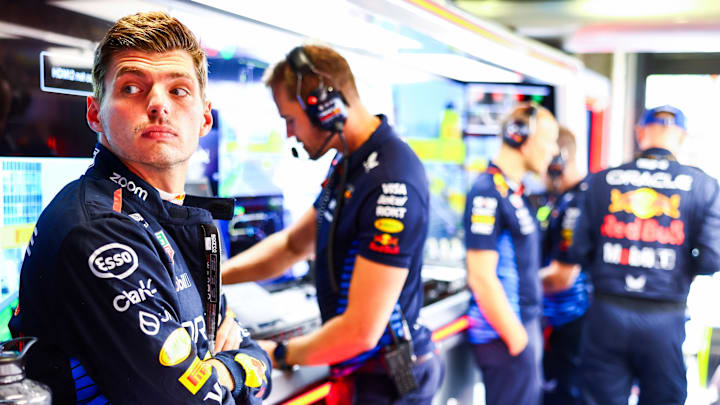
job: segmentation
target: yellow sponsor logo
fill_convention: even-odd
[[[212,372],[211,365],[200,360],[196,356],[189,368],[179,377],[178,381],[190,391],[194,395],[196,394],[209,378]]]
[[[398,220],[390,218],[379,218],[374,223],[375,228],[383,232],[390,233],[398,233],[404,230],[404,224]]]
[[[191,337],[185,329],[181,327],[173,331],[164,342],[159,355],[159,362],[164,366],[174,366],[182,362],[187,359],[191,352]]]
[[[681,197],[678,193],[668,197],[650,188],[645,187],[623,193],[619,190],[615,189],[611,189],[611,203],[608,209],[610,213],[623,212],[632,214],[641,219],[647,219],[663,215],[666,215],[672,218],[679,218],[680,214],[679,207],[681,201]]]
[[[471,223],[495,224],[495,216],[487,215],[472,215],[471,219]]]
[[[502,197],[507,197],[509,189],[509,187],[506,182],[502,174],[496,172],[493,176],[494,183],[498,192],[500,193]]]
[[[235,356],[234,360],[242,366],[245,372],[246,377],[245,380],[245,385],[252,388],[257,388],[268,382],[265,373],[267,369],[266,365],[261,361],[244,353],[239,353]]]

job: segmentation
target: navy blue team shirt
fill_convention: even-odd
[[[548,264],[552,259],[567,263],[569,250],[572,243],[574,227],[579,217],[583,193],[587,188],[587,184],[583,181],[559,195],[555,206],[551,212],[547,229],[543,238],[543,263]],[[586,313],[590,303],[589,297],[590,287],[589,280],[585,272],[581,271],[572,286],[565,290],[544,295],[543,302],[543,314],[550,325],[557,326],[564,325],[577,319]]]
[[[41,214],[28,247],[21,271],[18,309],[9,324],[13,335],[37,336],[40,340],[27,353],[27,376],[49,385],[53,392],[53,402],[59,404],[81,403],[86,404],[191,404],[258,404],[269,394],[271,365],[266,353],[244,333],[239,348],[214,355],[228,368],[236,384],[232,391],[219,384],[217,371],[204,361],[211,357],[204,311],[207,281],[205,245],[219,242],[205,236],[200,227],[214,223],[209,211],[197,207],[179,206],[161,199],[158,191],[130,171],[110,150],[98,144],[93,164],[81,178],[64,187]]]
[[[487,170],[479,175],[467,197],[465,211],[463,218],[467,250],[494,250],[498,252],[497,275],[512,308],[522,322],[528,322],[538,317],[541,313],[541,289],[539,277],[540,259],[540,238],[539,229],[531,203],[523,193],[523,188],[505,177],[496,165],[490,163]],[[469,339],[471,343],[480,344],[499,338],[498,334],[487,321],[473,297],[468,312],[472,322],[469,331]]]
[[[576,226],[569,260],[588,265],[594,288],[597,293],[647,299],[680,302],[686,299],[692,279],[699,274],[711,274],[720,268],[720,205],[718,181],[698,169],[678,163],[670,152],[664,149],[654,148],[643,152],[638,159],[620,166],[599,172],[590,177],[581,215]]]
[[[409,273],[390,321],[396,328],[401,321],[399,308],[409,324],[416,355],[422,355],[433,349],[428,328],[416,324],[423,301],[421,270],[424,245],[428,230],[429,200],[428,184],[423,165],[411,148],[396,135],[388,124],[385,116],[379,116],[381,123],[367,141],[351,154],[343,204],[333,244],[333,270],[339,289],[336,293],[331,286],[328,269],[328,238],[337,200],[342,156],[338,156],[333,163],[328,181],[332,183],[325,187],[315,203],[318,219],[316,254],[316,281],[318,300],[323,323],[346,311],[348,300],[348,290],[357,255],[381,264],[409,269]],[[336,365],[335,369],[350,371],[377,354],[382,346],[393,343],[387,329],[377,346],[369,351]]]

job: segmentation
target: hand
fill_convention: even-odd
[[[516,356],[520,354],[526,347],[528,343],[528,336],[527,332],[524,327],[520,326],[515,332],[505,338],[505,343],[511,356]]]
[[[235,321],[233,312],[229,309],[227,309],[225,317],[216,334],[215,346],[213,353],[218,353],[222,351],[238,349],[241,342],[242,342],[241,329],[240,325]]]
[[[273,367],[273,368],[277,368],[275,363],[274,352],[275,349],[277,345],[277,343],[273,341],[269,340],[257,340],[256,342],[260,347],[262,349],[267,353],[272,363]]]
[[[217,359],[212,358],[205,361],[216,369],[219,383],[228,388],[231,392],[234,388],[234,381],[232,376],[229,371],[223,363]]]

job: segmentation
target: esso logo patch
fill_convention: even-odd
[[[100,278],[113,278],[122,279],[133,273],[138,268],[138,259],[137,255],[133,249],[126,245],[118,243],[109,243],[95,250],[88,259],[88,265],[93,274]]]

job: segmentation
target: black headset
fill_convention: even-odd
[[[347,103],[341,92],[330,85],[324,86],[324,79],[329,76],[317,70],[302,46],[294,48],[287,56],[286,59],[291,69],[296,73],[297,77],[296,99],[312,123],[320,129],[334,133],[341,132],[347,118]],[[319,83],[317,88],[311,91],[307,98],[303,99],[301,92],[303,74],[313,73],[319,78]]]
[[[529,136],[535,132],[537,109],[532,103],[522,108],[523,113],[528,119],[524,120],[518,117],[510,117],[503,123],[501,131],[503,142],[514,148],[520,148],[526,141]]]
[[[567,158],[566,154],[564,150],[553,157],[549,165],[547,170],[547,174],[552,178],[556,178],[560,177],[563,173],[567,164]]]

